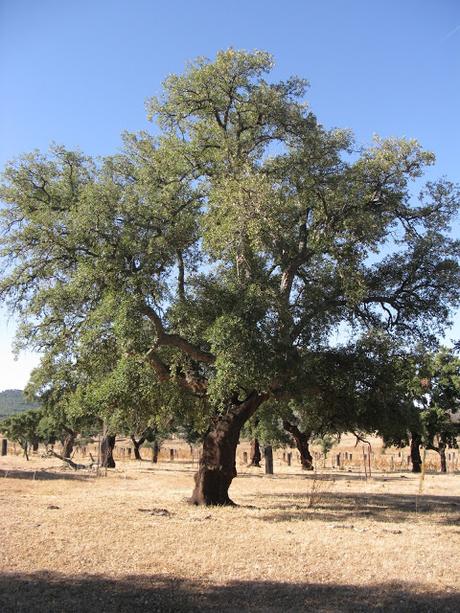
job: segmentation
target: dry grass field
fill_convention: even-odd
[[[242,469],[230,489],[238,508],[195,508],[186,503],[192,487],[193,466],[184,462],[163,462],[155,466],[146,461],[119,463],[116,469],[100,477],[61,468],[59,461],[35,457],[28,463],[18,456],[0,458],[1,569],[0,609],[3,613],[21,611],[71,612],[192,611],[415,611],[460,611],[460,474],[426,475],[422,494],[418,496],[419,478],[408,473],[375,473],[367,483],[360,474],[329,471],[315,475],[302,473],[295,467],[275,466],[276,476],[265,476],[261,469]]]

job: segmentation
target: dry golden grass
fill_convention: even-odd
[[[28,463],[18,457],[0,458],[1,564],[0,611],[209,611],[456,611],[460,610],[459,573],[460,517],[460,475],[426,475],[423,495],[418,497],[419,479],[409,473],[377,474],[368,483],[354,473],[303,474],[294,468],[274,467],[280,472],[273,477],[264,476],[261,469],[243,469],[231,487],[232,498],[241,506],[234,508],[195,508],[185,502],[191,492],[193,468],[188,464],[164,463],[154,466],[147,462],[121,463],[104,478],[61,469],[57,461],[34,458]]]

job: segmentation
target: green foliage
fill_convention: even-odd
[[[438,352],[419,356],[417,374],[413,382],[413,387],[415,394],[417,410],[419,418],[418,430],[422,437],[422,443],[425,447],[439,451],[446,447],[458,448],[458,437],[460,437],[460,422],[457,417],[460,406],[460,358],[453,349],[441,348]]]
[[[257,438],[263,446],[269,445],[276,449],[281,447],[292,446],[292,440],[283,428],[281,416],[283,412],[279,403],[267,402],[261,408],[253,419],[248,422],[243,430],[242,436],[248,439],[252,439]]]
[[[123,356],[116,363],[112,371],[104,377],[95,378],[84,390],[84,397],[83,403],[91,408],[104,422],[109,432],[130,435],[140,438],[143,434],[147,439],[155,439],[155,432],[166,432],[170,426],[173,415],[180,412],[179,404],[181,400],[175,386],[167,382],[160,384],[149,365],[132,356]]]
[[[459,205],[458,189],[445,179],[427,184],[418,201],[410,197],[410,185],[435,158],[414,140],[378,138],[372,146],[352,155],[353,140],[349,131],[324,129],[304,101],[306,82],[296,77],[273,84],[268,77],[274,61],[268,53],[230,50],[219,52],[215,60],[198,59],[182,74],[167,78],[161,97],[148,101],[148,115],[158,123],[159,135],[125,134],[123,152],[97,162],[56,145],[47,156],[34,152],[6,166],[2,189],[2,270],[0,296],[21,319],[17,342],[44,352],[37,388],[68,415],[102,416],[114,429],[136,430],[173,419],[191,432],[202,432],[213,415],[228,411],[256,393],[268,399],[271,412],[285,399],[303,403],[305,413],[319,418],[319,428],[378,427],[385,421],[382,415],[402,406],[400,387],[392,391],[396,357],[386,364],[383,352],[368,345],[371,338],[393,338],[412,347],[420,338],[429,345],[449,320],[450,309],[459,303],[459,243],[448,237],[449,224]],[[343,329],[353,338],[345,347],[332,340]]]
[[[27,455],[28,446],[39,439],[38,430],[38,426],[43,414],[40,409],[33,409],[5,418],[0,423],[0,430],[7,439],[19,443],[24,450],[25,454]]]
[[[329,434],[324,434],[321,436],[316,438],[313,442],[318,445],[319,445],[324,458],[326,458],[328,453],[332,450],[333,446],[337,444],[339,441],[338,437],[334,437],[333,435]]]

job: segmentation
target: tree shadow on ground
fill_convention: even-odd
[[[265,612],[286,611],[292,612],[309,611],[334,613],[379,611],[384,612],[449,612],[458,611],[460,603],[459,594],[454,588],[440,592],[427,591],[425,586],[397,583],[384,583],[366,586],[331,584],[264,582],[266,581],[234,581],[224,585],[205,583],[169,576],[127,576],[117,579],[111,579],[95,575],[70,577],[54,573],[41,572],[26,575],[6,574],[0,576],[0,598],[3,613],[76,612],[81,613],[97,611],[125,613],[152,611],[168,612],[231,611]]]
[[[253,472],[241,467],[238,471],[238,478],[250,478],[254,477],[261,478],[266,478],[276,480],[284,480],[294,478],[299,478],[307,480],[328,479],[332,481],[359,481],[364,482],[366,481],[364,473],[354,472],[333,472],[328,470],[315,472],[311,471],[304,471],[300,470],[295,472],[283,473],[276,473],[272,475],[266,475],[261,469],[261,472]],[[391,473],[375,472],[370,479],[371,482],[401,481],[401,479],[409,479],[412,473],[400,474],[404,471],[400,471],[397,473]]]
[[[460,497],[450,496],[383,494],[333,493],[321,490],[320,485],[318,490],[312,494],[307,492],[303,494],[295,493],[259,494],[257,498],[282,499],[279,503],[275,502],[265,507],[266,513],[258,518],[263,520],[277,522],[297,520],[309,520],[320,519],[324,521],[336,521],[366,518],[382,522],[398,522],[413,521],[417,515],[437,514],[429,520],[439,524],[460,524]]]
[[[82,473],[82,471],[68,472],[58,472],[43,469],[35,471],[31,470],[21,470],[15,469],[5,470],[1,469],[0,472],[0,478],[15,479],[38,480],[62,480],[85,481],[89,481],[94,479],[94,475],[92,475],[87,472]]]

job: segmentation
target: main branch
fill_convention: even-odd
[[[153,324],[157,335],[157,346],[171,346],[178,349],[196,361],[208,364],[213,364],[215,361],[215,356],[209,352],[204,351],[177,334],[171,334],[166,332],[160,317],[158,315],[150,306],[144,304],[143,311],[144,313]]]

